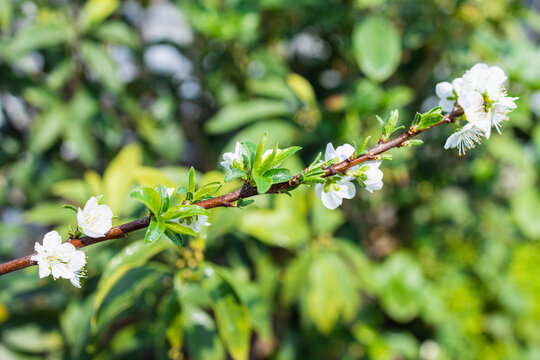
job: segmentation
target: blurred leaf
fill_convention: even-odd
[[[204,279],[203,286],[210,294],[213,300],[212,308],[215,314],[219,334],[228,352],[234,360],[247,360],[249,355],[251,331],[247,308],[240,300],[230,284],[214,270],[213,274]]]
[[[1,1],[0,4],[0,29],[4,31],[10,28],[11,26],[12,19],[13,13],[13,5],[11,1]]]
[[[118,0],[88,0],[85,4],[83,9],[80,15],[80,22],[83,29],[87,29],[100,23],[116,10],[120,3]]]
[[[288,105],[280,101],[258,99],[247,102],[242,102],[228,105],[223,108],[205,124],[206,131],[210,134],[222,134],[234,130],[251,122],[265,118],[279,116],[291,115],[292,112]]]
[[[133,179],[134,175],[140,168],[142,161],[142,156],[140,147],[137,143],[132,143],[121,150],[113,159],[109,164],[103,175],[104,194],[108,204],[112,209],[114,214],[120,215],[125,207],[121,206],[126,199],[133,185]]]
[[[104,41],[118,44],[126,46],[132,49],[136,49],[139,44],[139,40],[135,31],[129,26],[125,23],[120,21],[108,21],[97,28],[94,32],[95,35]]]
[[[309,81],[300,75],[292,73],[287,76],[287,84],[296,95],[300,99],[305,102],[309,104],[316,103],[316,99],[314,90]]]
[[[155,255],[171,247],[170,243],[165,241],[157,242],[148,246],[144,241],[137,241],[125,247],[111,259],[105,268],[97,286],[93,308],[92,323],[92,327],[95,327],[98,312],[106,296],[123,276],[130,270],[141,266],[147,263]]]
[[[58,350],[63,346],[63,340],[61,334],[56,331],[51,331],[43,332],[36,324],[25,325],[11,328],[3,331],[3,342],[13,349],[16,349],[32,353],[40,353]]]
[[[206,360],[216,360],[225,359],[225,351],[221,341],[217,333],[216,326],[212,317],[201,309],[192,305],[183,306],[183,325],[189,354],[195,359]]]
[[[398,66],[401,58],[401,50],[400,37],[397,31],[393,25],[387,18],[377,15],[371,15],[364,20],[356,24],[354,28],[352,38],[353,47],[357,62],[361,70],[371,79],[375,81],[381,82],[387,79],[394,73]]]
[[[110,57],[106,50],[99,44],[89,41],[85,41],[82,43],[81,50],[82,54],[88,67],[100,82],[111,91],[115,93],[120,91],[122,87],[122,84],[118,78],[116,65]]]
[[[395,320],[401,322],[408,322],[418,315],[419,308],[421,303],[422,295],[421,290],[424,285],[424,280],[421,268],[413,257],[409,254],[405,252],[395,252],[377,269],[374,275],[374,282],[382,305],[386,312]]]
[[[534,188],[529,188],[525,189],[522,189],[513,196],[511,204],[511,208],[514,219],[519,228],[525,236],[533,240],[540,239],[540,223],[538,220],[538,214],[540,214],[540,193]]]
[[[69,122],[68,114],[62,106],[54,104],[51,109],[37,118],[37,121],[31,132],[29,142],[30,150],[36,154],[41,153],[47,150],[56,142],[63,131],[64,127]]]
[[[31,25],[20,30],[16,34],[2,51],[1,57],[7,58],[8,61],[15,61],[29,52],[44,48],[48,48],[68,42],[74,35],[74,30],[72,26],[69,22],[61,22],[54,24],[39,24]]]

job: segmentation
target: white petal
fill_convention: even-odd
[[[337,155],[332,143],[328,143],[325,152],[325,162],[337,157]]]
[[[365,190],[369,191],[371,193],[375,190],[381,190],[383,186],[383,182],[381,181],[378,182],[369,184],[366,184]]]
[[[331,210],[333,210],[340,206],[342,203],[342,198],[335,193],[336,192],[331,189],[327,192],[323,192],[321,195],[321,199],[324,206]]]
[[[324,191],[325,185],[320,183],[316,183],[318,184],[315,184],[315,193],[317,197],[317,198],[321,199],[321,195]]]
[[[75,276],[69,279],[72,285],[78,288],[81,288],[80,283],[80,278],[79,276]]]
[[[448,82],[441,82],[436,85],[435,91],[438,98],[442,100],[442,99],[446,99],[453,96],[453,85]]]
[[[352,145],[348,144],[344,144],[344,145],[339,146],[335,151],[339,161],[342,161],[348,158],[354,154],[355,150],[355,149]]]
[[[351,182],[346,182],[338,181],[337,184],[339,185],[339,189],[336,193],[339,197],[348,199],[352,199],[355,195],[356,191],[356,189],[353,183]]]
[[[42,278],[49,276],[51,274],[51,270],[48,263],[43,262],[39,262],[41,263],[38,263],[39,273],[39,277]]]
[[[68,279],[73,277],[73,272],[69,270],[66,264],[56,263],[55,263],[51,265],[52,274],[55,279],[59,278],[60,277]]]
[[[46,233],[43,239],[43,245],[46,250],[51,251],[55,249],[59,246],[61,245],[62,241],[61,237],[57,231],[51,231],[47,233]]]
[[[94,207],[98,205],[98,201],[96,197],[91,197],[87,202],[84,207],[83,212],[87,212],[92,210]]]
[[[84,252],[82,251],[75,251],[72,255],[70,262],[69,260],[68,266],[71,271],[76,271],[81,269],[85,264],[86,263],[85,258],[86,257]]]

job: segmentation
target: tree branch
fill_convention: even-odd
[[[456,106],[451,112],[446,114],[440,122],[435,124],[428,128],[419,130],[412,127],[406,132],[395,138],[386,142],[380,142],[375,146],[363,154],[332,165],[324,169],[326,173],[321,177],[327,177],[346,172],[350,168],[367,161],[374,160],[376,156],[393,148],[401,147],[405,141],[426,131],[436,126],[446,123],[454,123],[459,116],[463,115],[463,110],[460,106]],[[73,244],[76,248],[80,248],[104,241],[126,237],[130,233],[148,227],[152,216],[148,216],[113,228],[104,237],[94,238],[86,236],[79,238],[71,238],[67,241]],[[214,198],[201,201],[195,204],[206,209],[221,207],[235,207],[238,200],[254,196],[258,194],[256,186],[241,186],[243,187],[230,193]],[[37,265],[37,262],[30,259],[33,254],[1,264],[0,265],[0,276],[7,273],[25,268],[30,266]],[[292,178],[290,181],[278,183],[271,186],[267,193],[271,194],[280,193],[300,184],[301,173]]]

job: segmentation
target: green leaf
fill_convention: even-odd
[[[195,190],[195,172],[193,167],[191,167],[189,172],[188,179],[188,192],[193,193]]]
[[[165,224],[166,228],[164,232],[167,237],[177,246],[183,246],[183,237],[178,233],[174,231],[170,230],[166,222]]]
[[[57,104],[52,105],[50,110],[41,115],[36,118],[36,121],[30,132],[29,146],[31,151],[36,154],[42,153],[50,148],[58,139],[62,133],[67,122],[69,121],[67,112],[65,108]]]
[[[135,31],[125,23],[120,21],[108,21],[107,23],[103,24],[97,28],[94,32],[95,35],[104,41],[118,44],[127,46],[128,48],[136,49],[139,43],[137,35]]]
[[[357,147],[356,152],[357,154],[361,154],[364,150],[368,143],[371,137],[372,136],[367,136],[369,137],[366,137],[360,145],[360,146]]]
[[[107,265],[99,281],[95,295],[95,299],[93,309],[92,326],[95,326],[97,313],[106,296],[114,287],[121,278],[130,270],[141,266],[147,263],[150,258],[163,251],[171,247],[170,243],[164,241],[155,243],[147,247],[143,241],[136,241],[126,247],[112,258]]]
[[[222,343],[218,335],[214,319],[204,311],[198,307],[188,304],[183,304],[183,326],[185,334],[188,352],[191,358],[201,360],[218,360],[225,359],[225,351]]]
[[[168,221],[165,224],[166,228],[171,231],[178,234],[184,234],[192,236],[198,236],[198,234],[192,229],[186,226],[181,225],[178,222]]]
[[[10,28],[11,26],[12,19],[13,15],[13,3],[10,1],[0,1],[0,29],[5,30]]]
[[[281,168],[277,168],[279,169],[272,169],[266,172],[264,175],[265,178],[270,178],[272,181],[272,183],[276,183],[285,182],[291,180],[294,176],[291,174],[289,169]]]
[[[221,183],[217,182],[214,182],[207,184],[194,193],[193,200],[194,201],[202,200],[203,199],[210,198],[216,194],[222,186]]]
[[[78,211],[79,210],[75,207],[71,205],[63,205],[62,207],[66,209],[68,209],[73,210],[76,214]]]
[[[176,191],[177,195],[181,195],[189,191],[187,189],[185,186],[182,185],[178,187]]]
[[[253,175],[253,179],[255,182],[257,186],[257,190],[259,194],[262,194],[269,190],[272,184],[272,179],[264,176],[258,175]]]
[[[157,193],[159,193],[161,206],[160,205],[159,215],[167,211],[170,205],[170,200],[167,189],[163,186],[160,183],[157,187]]]
[[[443,120],[443,115],[439,112],[433,110],[440,109],[442,108],[435,108],[428,112],[421,115],[421,117],[417,124],[418,129],[427,129]]]
[[[123,86],[118,77],[116,65],[109,55],[105,48],[99,44],[89,41],[85,41],[82,43],[81,50],[82,54],[88,67],[95,75],[102,84],[111,91],[115,93],[121,90],[122,86]]]
[[[384,130],[386,134],[390,135],[393,133],[398,121],[399,115],[399,113],[397,109],[393,109],[388,118],[384,127]]]
[[[251,170],[253,174],[262,174],[258,171],[261,170],[262,158],[264,152],[264,148],[267,138],[267,134],[265,133],[262,137],[257,147],[257,151],[256,152],[254,161]]]
[[[85,4],[79,19],[83,29],[87,29],[100,23],[104,20],[111,14],[115,11],[119,4],[119,0],[88,0]]]
[[[204,208],[196,205],[180,205],[171,208],[165,213],[161,216],[162,221],[167,221],[179,218],[191,216],[196,215],[208,215],[208,211]]]
[[[219,334],[228,352],[234,360],[247,360],[249,353],[251,329],[247,306],[243,304],[231,285],[214,269],[212,269],[212,275],[203,280],[203,286],[210,294],[213,301],[212,305],[212,309],[215,315]]]
[[[157,191],[151,188],[144,186],[140,186],[130,193],[130,197],[131,197],[145,204],[155,216],[160,216],[161,200],[160,196]]]
[[[9,60],[15,61],[29,52],[32,51],[44,48],[50,48],[67,42],[74,37],[75,32],[71,23],[67,22],[56,22],[58,23],[44,25],[40,24],[32,25],[24,28],[17,33],[2,51],[0,56]]]
[[[398,66],[401,58],[401,43],[399,34],[392,23],[385,17],[377,15],[370,15],[364,20],[356,24],[354,28],[352,38],[354,53],[359,67],[369,78],[377,82],[381,82],[387,79],[394,73]]]
[[[281,149],[281,151],[275,157],[274,162],[274,166],[275,166],[282,163],[297,152],[298,151],[302,149],[301,147],[297,146],[293,146],[285,149]]]
[[[165,225],[159,220],[155,218],[157,217],[152,217],[149,225],[145,234],[145,241],[148,245],[154,242],[159,239],[160,236],[164,233],[165,229]]]
[[[239,169],[233,168],[231,168],[226,174],[224,178],[224,182],[227,183],[234,180],[235,179],[243,177],[247,177],[248,175],[247,173]]]
[[[212,118],[205,124],[206,131],[210,134],[223,134],[238,128],[248,123],[270,117],[284,116],[293,114],[290,108],[285,102],[270,100],[263,99],[253,100],[231,104],[223,108]]]

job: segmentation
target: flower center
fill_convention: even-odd
[[[487,91],[482,94],[483,100],[483,104],[484,110],[486,113],[490,110],[492,106],[495,101],[490,99]]]

